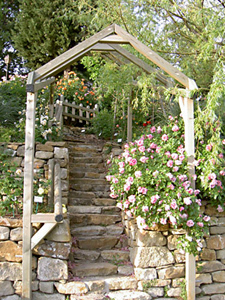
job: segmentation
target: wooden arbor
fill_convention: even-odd
[[[27,101],[26,122],[25,145],[24,191],[24,195],[23,234],[24,238],[23,243],[23,279],[22,300],[32,300],[31,281],[32,272],[31,268],[32,248],[32,226],[33,178],[34,156],[35,128],[35,114],[37,91],[48,85],[53,83],[55,79],[54,76],[67,68],[76,61],[93,51],[101,51],[109,58],[117,62],[119,61],[121,57],[127,61],[135,64],[149,74],[153,72],[156,74],[156,79],[166,86],[170,86],[171,82],[164,75],[119,45],[122,44],[129,44],[148,59],[184,86],[186,90],[186,97],[180,96],[180,105],[185,123],[185,144],[187,153],[189,157],[190,170],[190,174],[193,174],[194,170],[193,162],[194,158],[194,129],[193,106],[193,101],[188,97],[189,91],[197,88],[195,81],[189,78],[145,45],[129,34],[116,24],[113,24],[91,37],[29,74],[27,84]],[[195,300],[195,260],[193,255],[187,255],[186,260],[186,276],[188,300]],[[51,225],[46,226],[48,231],[54,227],[52,220]],[[44,237],[44,233],[40,233],[39,240]],[[49,103],[53,108],[53,102]],[[45,220],[42,221],[46,225]]]

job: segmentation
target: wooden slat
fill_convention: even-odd
[[[57,225],[56,221],[55,223],[45,223],[34,235],[31,240],[31,250],[33,250],[35,246],[39,244],[42,239],[44,239],[44,237]]]
[[[125,39],[120,36],[113,34],[115,35],[112,35],[105,37],[98,42],[103,43],[114,43],[125,44],[129,44],[129,40]]]
[[[105,37],[114,33],[115,31],[115,25],[111,25],[97,33],[93,36],[80,43],[74,47],[70,49],[64,53],[60,55],[35,71],[35,80],[38,80],[39,78],[43,78],[47,75],[45,74],[51,73],[54,69],[55,71],[59,70],[64,64],[64,68],[65,70],[65,66],[71,64],[71,63],[78,55],[82,55],[83,52],[98,42]]]
[[[55,219],[55,214],[53,213],[40,213],[36,214],[32,214],[31,217],[31,222],[34,223],[52,223],[56,222]]]
[[[183,85],[188,88],[189,88],[189,78],[184,74],[160,56],[155,52],[139,41],[134,37],[117,25],[115,25],[115,32],[120,36],[125,39],[129,40],[131,45],[138,51],[154,63],[171,76]]]
[[[23,252],[22,275],[23,284],[22,291],[22,295],[23,299],[32,299],[32,292],[31,288],[32,276],[32,262],[31,241],[32,231],[31,220],[31,216],[33,208],[33,180],[34,158],[34,153],[35,131],[35,111],[36,105],[37,93],[27,93],[27,102],[26,119],[25,142],[25,152],[24,175],[24,185],[23,208]]]
[[[86,118],[86,117],[70,114],[72,113],[64,113],[63,111],[63,116],[74,118],[80,120],[86,121],[90,121],[91,120]]]
[[[101,52],[116,51],[110,46],[111,45],[98,43],[94,45],[90,48],[90,52],[93,51],[103,51]]]
[[[53,77],[48,79],[47,79],[43,81],[35,83],[34,86],[34,92],[36,92],[41,89],[51,84],[55,81],[55,78]]]
[[[172,81],[162,74],[159,73],[159,71],[149,65],[142,60],[123,48],[118,45],[111,45],[111,44],[109,45],[117,51],[117,52],[136,65],[141,68],[147,73],[150,74],[154,73],[156,74],[156,78],[162,83],[167,86],[173,86]]]
[[[131,99],[133,95],[133,93],[131,90],[130,96],[128,100],[128,108],[127,108],[128,110],[127,115],[128,113],[127,124],[127,141],[130,142],[132,141],[132,109],[131,100],[133,99]]]
[[[57,222],[61,222],[63,220],[62,209],[62,199],[61,182],[61,171],[60,164],[58,163],[55,164],[54,173],[54,209],[55,219]]]
[[[81,106],[71,103],[67,102],[64,101],[63,104],[63,106],[66,106],[71,107],[77,109],[81,109]],[[92,112],[92,113],[96,111],[93,109],[91,109],[87,107],[82,107],[83,112],[84,111]]]

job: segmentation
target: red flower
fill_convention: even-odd
[[[143,123],[143,126],[146,127],[147,125],[147,123]]]

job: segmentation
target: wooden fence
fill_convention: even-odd
[[[68,100],[64,100],[64,96],[62,94],[59,99],[56,103],[55,110],[55,117],[57,122],[60,122],[61,126],[63,124],[63,120],[65,120],[71,117],[71,121],[79,120],[80,124],[84,122],[88,125],[90,123],[90,119],[95,117],[98,112],[99,112],[99,108],[97,104],[96,103],[94,109],[91,109],[90,106],[84,107],[83,104],[77,105],[75,102],[69,103]]]

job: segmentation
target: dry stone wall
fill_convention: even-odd
[[[139,231],[134,219],[128,219],[124,214],[123,221],[130,248],[130,255],[133,266],[133,276],[126,276],[122,279],[109,278],[107,282],[110,291],[109,296],[113,299],[144,299],[180,299],[184,288],[182,283],[185,277],[185,255],[177,247],[177,239],[179,235],[185,233],[181,230],[176,230],[167,226],[162,226],[149,230]],[[72,282],[68,281],[68,261],[71,249],[71,241],[69,221],[65,219],[63,223],[59,225],[46,237],[44,241],[34,248],[32,262],[32,280],[33,300],[67,300],[94,299],[99,300],[98,294],[104,287],[102,282],[82,282],[82,280]],[[203,300],[225,300],[225,213],[219,213],[213,208],[203,202],[202,212],[212,217],[208,235],[204,238],[202,251],[196,259],[196,299]],[[0,217],[0,300],[20,300],[22,288],[22,220]],[[54,157],[60,160],[62,172],[62,179],[63,201],[67,205],[68,189],[68,151],[65,143],[54,143],[48,142],[44,145],[37,143],[35,155],[35,169],[43,168],[43,174],[48,177],[48,160]],[[13,159],[23,171],[24,144],[9,144],[8,147],[13,155]],[[90,290],[94,291],[90,298],[82,298],[82,294],[86,295]],[[41,224],[34,224],[34,232],[40,228]]]

